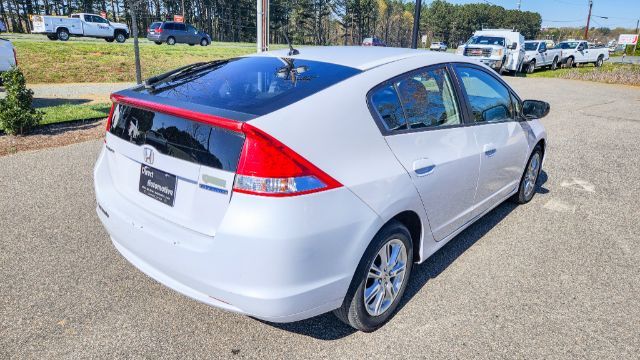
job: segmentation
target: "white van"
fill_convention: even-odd
[[[521,71],[524,58],[525,58],[524,41],[524,36],[517,31],[500,29],[485,29],[487,30],[476,31],[472,37],[465,44],[458,47],[456,54],[465,56],[476,57],[482,62],[492,68],[501,74],[506,71],[515,73]]]

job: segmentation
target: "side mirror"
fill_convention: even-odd
[[[517,42],[513,42],[512,44],[507,46],[508,49],[516,49],[518,45]]]
[[[584,50],[584,46],[583,45],[579,45],[577,49],[579,51],[583,51]]]
[[[522,113],[526,119],[539,119],[547,116],[550,110],[550,104],[546,102],[537,100],[525,100],[523,103]]]

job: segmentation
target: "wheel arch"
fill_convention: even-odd
[[[543,138],[539,140],[534,147],[535,150],[535,147],[539,146],[541,147],[543,158],[545,153],[546,147],[546,140],[547,139]]]
[[[396,221],[404,225],[408,229],[410,234],[413,247],[413,261],[416,262],[420,261],[420,252],[422,244],[422,240],[423,228],[422,222],[418,214],[411,210],[407,210],[397,214],[384,224],[381,229],[392,221]]]

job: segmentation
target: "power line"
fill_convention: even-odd
[[[541,21],[546,22],[554,22],[561,23],[578,22],[583,21],[582,19],[572,20],[550,20],[544,19]]]

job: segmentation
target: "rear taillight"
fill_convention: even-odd
[[[178,117],[211,125],[232,131],[244,133],[245,139],[239,159],[233,189],[240,193],[278,197],[303,195],[341,187],[340,183],[291,149],[263,131],[249,124],[211,115],[145,100],[126,97],[118,94],[114,94],[110,97],[114,103],[107,124],[107,132],[111,125],[114,108],[118,103]]]
[[[162,28],[158,27],[158,28],[154,30],[156,34],[157,33],[159,34],[163,32]]]
[[[108,116],[106,126],[106,130],[108,133],[111,127],[113,114],[116,106],[118,105],[115,102],[113,103]]]
[[[242,130],[246,137],[239,161],[234,186],[234,191],[250,194],[266,196],[293,196],[328,190],[342,186],[340,183],[280,142],[264,132],[244,122]]]

